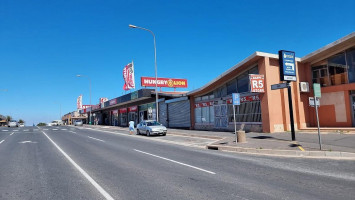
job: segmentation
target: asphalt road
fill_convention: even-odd
[[[177,140],[173,142],[160,137],[130,136],[125,132],[115,132],[108,130],[101,130],[63,126],[61,127],[44,127],[0,128],[0,199],[175,199],[348,199],[353,199],[355,195],[355,161],[301,158],[265,157],[214,151],[183,145],[184,141]]]

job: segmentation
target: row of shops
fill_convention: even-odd
[[[287,96],[287,89],[271,90],[272,85],[282,83],[280,76],[279,55],[260,52],[256,52],[245,59],[202,87],[189,92],[158,92],[158,112],[159,122],[168,127],[204,130],[234,130],[234,115],[232,101],[232,93],[240,93],[240,105],[236,107],[236,118],[237,128],[243,127],[246,131],[267,132],[277,132],[290,130],[289,106]],[[355,127],[355,33],[352,33],[320,49],[301,58],[296,58],[296,81],[291,82],[292,101],[294,112],[294,125],[297,130],[316,126],[315,109],[309,105],[309,97],[313,97],[312,83],[320,83],[322,95],[320,101],[319,116],[321,127]],[[79,111],[83,114],[89,114],[91,109],[91,121],[99,125],[128,126],[128,121],[135,121],[136,124],[143,120],[156,119],[155,91],[151,89],[141,89]],[[259,93],[250,92],[249,74],[264,74],[264,91]]]

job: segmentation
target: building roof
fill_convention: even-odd
[[[217,77],[203,86],[199,88],[187,93],[187,95],[192,95],[202,91],[206,89],[211,86],[218,81],[219,81],[226,77],[227,75],[236,70],[242,66],[248,63],[249,64],[251,64],[251,62],[256,62],[259,58],[263,57],[267,57],[277,59],[279,58],[278,54],[274,54],[262,52],[255,51],[257,52],[255,52],[240,62],[227,70]],[[296,61],[301,61],[299,60],[301,59],[296,57]]]
[[[353,32],[341,38],[317,50],[301,58],[301,62],[304,63],[315,63],[320,61],[332,55],[336,54],[345,50],[355,45],[355,32]]]

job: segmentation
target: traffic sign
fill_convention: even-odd
[[[309,97],[309,105],[312,107],[314,107],[314,101],[315,103],[314,98],[315,97]],[[320,99],[318,98],[316,98],[316,104],[318,108],[320,105]]]
[[[271,85],[271,89],[273,90],[287,88],[287,83],[279,83],[281,84],[277,84]]]
[[[280,74],[280,80],[283,81],[296,81],[296,67],[295,56],[295,52],[290,51],[280,50],[279,52],[279,56]]]
[[[317,97],[321,97],[321,91],[320,84],[319,83],[315,83],[313,84],[314,96]]]
[[[233,105],[240,105],[240,94],[238,93],[232,93],[232,101]]]

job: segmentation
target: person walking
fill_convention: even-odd
[[[132,120],[130,121],[129,122],[129,129],[130,135],[132,135],[134,131],[134,126],[135,122]]]

